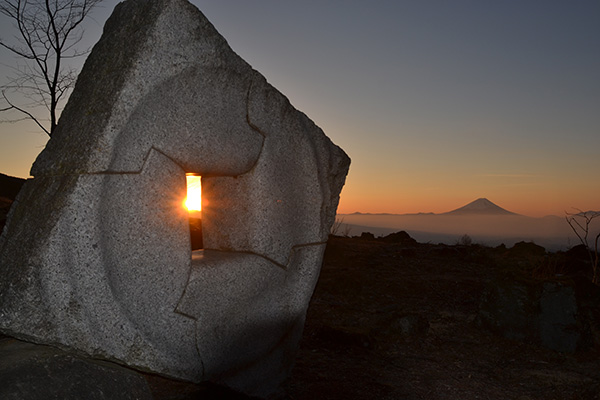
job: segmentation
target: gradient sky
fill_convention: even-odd
[[[314,120],[353,160],[338,212],[347,213],[356,211],[378,213],[446,212],[483,196],[511,211],[532,216],[561,215],[573,207],[600,210],[600,1],[461,1],[387,1],[311,0],[299,2],[276,0],[195,0],[196,4],[227,40],[232,48],[289,98],[293,105]],[[0,124],[0,172],[25,178],[47,138],[30,123]],[[92,45],[101,35],[101,27],[117,1],[105,1],[88,22],[86,36]],[[5,51],[0,51],[3,63],[14,62]],[[11,34],[3,20],[0,35]]]

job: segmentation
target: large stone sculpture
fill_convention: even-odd
[[[291,368],[309,300],[317,280],[324,250],[350,160],[323,132],[234,52],[203,15],[186,0],[129,0],[117,6],[85,65],[55,133],[32,167],[33,179],[27,182],[14,204],[0,242],[0,331],[12,336],[82,352],[143,370],[192,381],[216,381],[255,396],[272,397]],[[187,213],[182,207],[186,172],[202,175],[204,251],[191,253]]]

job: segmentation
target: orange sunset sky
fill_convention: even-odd
[[[600,210],[600,56],[600,2],[594,1],[433,1],[314,1],[293,2],[274,0],[192,0],[238,53],[323,129],[328,136],[348,153],[353,161],[337,212],[404,213],[450,211],[482,196],[511,211],[531,216],[560,215],[574,207],[585,210]],[[30,122],[0,125],[0,173],[28,178],[30,166],[48,138]],[[110,0],[94,11],[86,26],[86,44],[91,45],[98,40],[103,24],[117,2]],[[7,39],[14,33],[8,20],[1,20],[0,36]],[[15,61],[5,50],[0,50],[2,64],[14,65]],[[0,67],[1,80],[11,72],[6,65]]]

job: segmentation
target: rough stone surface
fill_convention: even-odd
[[[50,399],[73,400],[152,400],[153,396],[147,382],[140,374],[128,369],[112,363],[85,359],[50,347],[32,344],[12,339],[0,339],[0,397],[4,400],[45,400]]]
[[[26,183],[15,201],[0,242],[0,331],[15,337],[75,350],[144,370],[196,382],[212,380],[255,396],[274,397],[291,367],[309,301],[319,273],[325,243],[333,220],[350,160],[322,131],[235,53],[202,14],[185,0],[130,0],[119,4],[106,24],[103,36],[90,54],[53,137],[32,167],[34,178]],[[185,172],[203,176],[203,253],[191,255],[188,216],[181,206],[185,192]]]

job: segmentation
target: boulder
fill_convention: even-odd
[[[373,233],[369,232],[362,232],[360,236],[360,239],[363,240],[375,240],[375,237]]]
[[[33,179],[27,181],[16,199],[0,241],[0,332],[32,342],[49,344],[169,377],[195,382],[214,381],[254,396],[275,397],[292,366],[308,304],[318,277],[324,250],[351,160],[308,117],[296,109],[255,70],[230,49],[225,40],[198,9],[185,0],[129,0],[118,4],[105,26],[104,33],[89,56],[53,136],[32,167]],[[202,250],[192,254],[187,210],[181,206],[186,191],[186,172],[203,176]]]
[[[600,346],[598,331],[600,319],[600,288],[585,279],[530,280],[511,277],[500,277],[487,285],[482,296],[476,321],[478,326],[509,339],[534,343],[559,352],[572,353]]]
[[[416,240],[411,237],[407,232],[403,231],[392,233],[380,238],[380,240],[386,243],[396,243],[408,245],[412,245],[417,243]]]
[[[543,257],[546,253],[545,248],[532,242],[526,242],[522,241],[514,244],[513,247],[508,250],[508,255],[511,257],[516,257],[520,258],[525,257]]]

